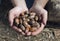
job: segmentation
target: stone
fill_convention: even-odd
[[[58,39],[60,39],[60,29],[54,29],[55,37]]]
[[[48,18],[49,16],[48,21],[59,22],[60,22],[60,0],[49,0],[49,1],[46,6],[46,8],[48,12]]]

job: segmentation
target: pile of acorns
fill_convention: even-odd
[[[36,13],[32,12],[25,12],[23,13],[22,13],[18,16],[20,17],[15,17],[14,21],[14,25],[19,28],[24,32],[30,32],[28,31],[32,32],[36,31],[40,26],[39,18]]]

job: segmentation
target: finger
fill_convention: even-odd
[[[9,13],[9,18],[10,26],[14,25],[13,24],[14,15],[10,14]]]
[[[31,32],[28,32],[27,34],[28,36],[31,35]]]
[[[21,29],[16,27],[17,26],[13,26],[12,28],[17,31],[21,33],[22,35],[26,35],[25,34]]]
[[[32,32],[31,34],[34,36],[40,33],[40,32],[36,30],[37,31]]]
[[[33,37],[34,36],[38,34],[36,32],[32,32]]]
[[[16,16],[19,16],[20,14],[25,12],[29,10],[27,8],[25,9],[18,7],[17,6],[17,10],[14,11],[17,13]]]
[[[45,26],[47,22],[47,11],[45,9],[42,14],[42,22]]]
[[[37,35],[43,31],[41,30],[43,30],[45,25],[41,23],[41,27],[37,30],[34,32],[32,32],[33,37],[34,36]]]

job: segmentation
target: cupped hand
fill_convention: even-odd
[[[40,28],[39,28],[35,31],[30,33],[33,35],[36,35],[40,33],[41,33],[41,32],[44,28],[47,22],[47,11],[43,8],[40,6],[34,6],[29,10],[34,12],[38,14],[36,15],[38,15],[40,20],[41,20],[41,22],[40,26],[41,24]]]
[[[17,6],[15,7],[9,11],[9,18],[10,26],[17,31],[22,33],[24,36],[25,33],[20,29],[15,26],[13,26],[13,22],[14,18],[19,16],[20,14],[21,13],[29,10],[26,8],[21,7]]]

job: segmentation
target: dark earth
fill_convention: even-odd
[[[48,16],[48,21],[46,26],[43,31],[39,34],[35,36],[27,36],[27,37],[22,35],[14,30],[9,26],[8,17],[8,11],[12,8],[10,3],[7,7],[7,5],[4,5],[0,6],[0,41],[60,41],[60,0],[50,0],[47,5],[46,8],[49,13],[48,14],[49,18]]]

